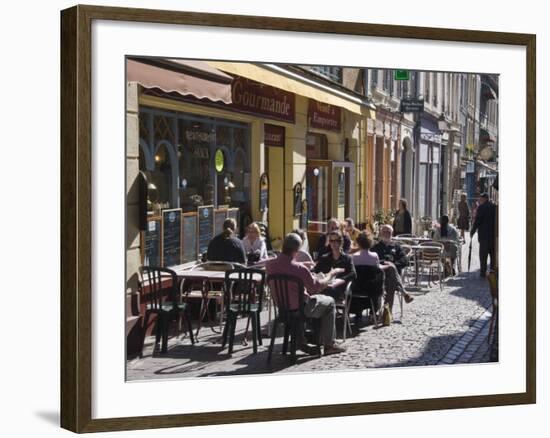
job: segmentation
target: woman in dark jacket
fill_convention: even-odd
[[[330,252],[324,254],[319,258],[317,263],[312,272],[326,274],[334,268],[339,268],[343,271],[337,275],[336,278],[344,280],[344,284],[338,287],[333,288],[329,288],[323,293],[325,293],[331,296],[336,300],[340,300],[343,298],[346,287],[347,284],[356,278],[356,274],[354,266],[352,262],[351,256],[343,252],[343,243],[344,239],[342,233],[339,231],[333,231],[328,234],[328,239],[330,248]]]
[[[457,222],[457,226],[460,231],[460,236],[464,241],[465,237],[465,230],[469,230],[470,226],[470,210],[467,201],[466,195],[462,193],[460,201],[458,205],[459,216]]]
[[[410,213],[407,208],[407,200],[402,198],[399,202],[399,208],[396,213],[393,224],[394,234],[396,236],[402,234],[412,234],[412,219]]]

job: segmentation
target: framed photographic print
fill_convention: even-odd
[[[155,428],[534,403],[536,399],[535,168],[535,35],[90,6],[76,6],[61,12],[62,201],[61,426],[76,432]],[[511,233],[517,238],[513,253],[501,241]]]

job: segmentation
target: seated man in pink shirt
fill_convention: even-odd
[[[346,350],[335,345],[335,320],[336,312],[334,299],[321,293],[327,286],[331,279],[337,275],[340,271],[336,269],[331,270],[326,276],[320,279],[312,275],[308,268],[302,264],[294,260],[302,244],[300,237],[296,234],[290,233],[285,238],[283,243],[282,252],[277,258],[266,263],[266,271],[267,275],[283,274],[295,277],[302,281],[306,291],[305,295],[304,312],[307,318],[321,318],[321,335],[324,347],[324,355],[340,353]],[[295,300],[291,300],[290,307],[298,308],[299,299],[296,292]]]

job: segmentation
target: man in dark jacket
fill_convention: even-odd
[[[223,224],[223,232],[214,237],[209,243],[207,251],[207,260],[212,261],[219,261],[234,262],[244,264],[246,263],[246,253],[242,241],[235,237],[236,221],[231,218],[227,218]]]
[[[477,209],[475,219],[470,234],[472,239],[477,230],[478,234],[480,267],[480,277],[485,277],[487,269],[487,257],[490,256],[490,264],[491,270],[494,270],[496,264],[495,257],[495,231],[496,209],[495,204],[490,201],[487,193],[482,193],[479,198],[479,205]]]

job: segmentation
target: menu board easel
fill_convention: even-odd
[[[182,215],[183,227],[183,240],[182,263],[185,263],[198,260],[198,256],[197,247],[198,243],[197,236],[198,221],[198,217],[197,213],[193,212],[191,213],[185,213]]]
[[[225,208],[220,208],[215,210],[214,215],[215,216],[214,223],[214,235],[216,235],[222,232],[223,230],[223,224],[227,216],[227,209]]]
[[[147,219],[147,224],[144,233],[144,238],[143,265],[157,267],[161,265],[161,217],[151,217]]]
[[[162,251],[162,266],[172,266],[181,264],[182,237],[181,226],[182,210],[178,208],[179,209],[167,209],[162,211],[162,241],[161,245]]]
[[[210,242],[214,236],[214,205],[204,206],[198,207],[197,211],[198,217],[198,256],[201,257],[201,255],[207,252],[208,246]]]

